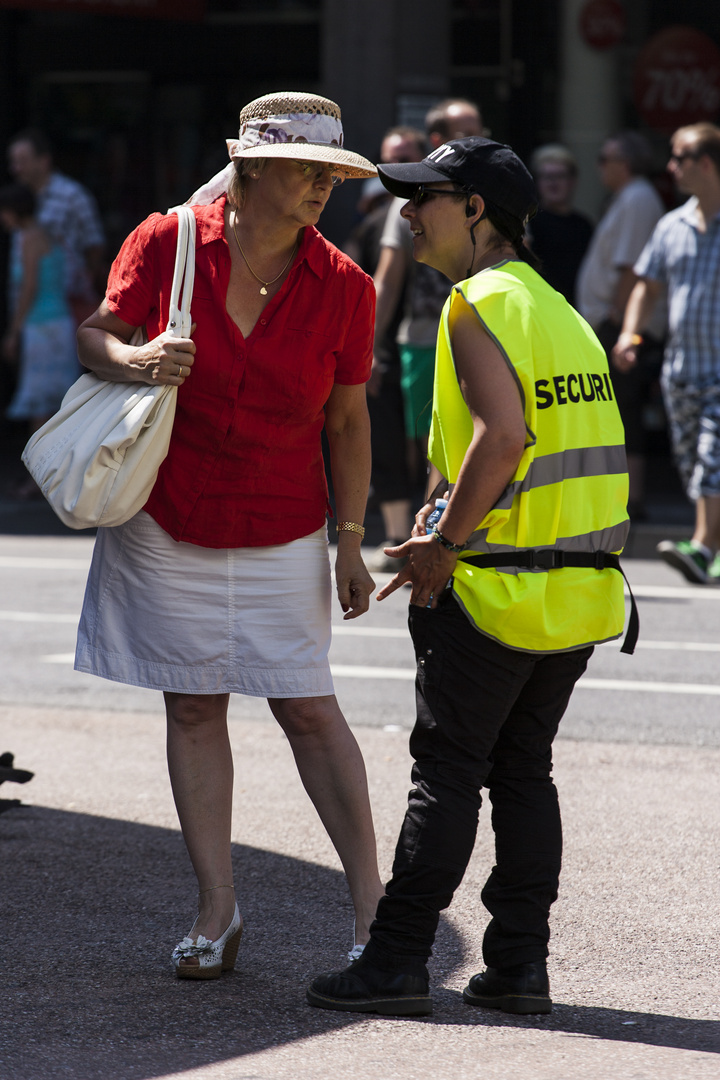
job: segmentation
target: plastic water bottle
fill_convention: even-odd
[[[436,498],[435,503],[435,508],[428,516],[426,520],[426,533],[429,534],[433,531],[433,527],[438,523],[444,511],[448,504],[448,500],[443,498]],[[433,604],[430,603],[425,606],[431,608]]]
[[[426,531],[428,534],[432,532],[433,528],[439,521],[444,511],[448,504],[448,500],[443,498],[437,498],[435,501],[435,508],[430,514],[426,520]]]

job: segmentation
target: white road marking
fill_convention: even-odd
[[[401,668],[363,666],[336,664],[331,664],[331,672],[334,677],[342,677],[368,679],[415,680],[415,667]]]
[[[79,613],[52,613],[0,610],[0,622],[77,624],[79,620]],[[410,644],[410,635],[406,628],[392,628],[353,626],[343,624],[333,625],[332,630],[333,636],[348,636],[386,639],[407,640]],[[720,642],[692,642],[641,640],[636,645],[638,650],[651,650],[693,652],[720,652]],[[605,642],[602,647],[619,650],[621,641]]]
[[[694,694],[720,696],[720,686],[712,684],[665,683],[646,681],[583,678],[577,684],[578,689],[595,690],[616,690],[647,693]],[[388,679],[413,681],[415,677],[415,670],[410,668],[397,668],[331,664],[332,676],[339,677],[369,679]]]
[[[636,645],[636,649],[672,651],[720,652],[720,643],[712,642],[690,642],[668,641],[639,640]],[[621,640],[603,643],[602,648],[614,648],[619,651]]]
[[[720,686],[711,684],[659,683],[648,681],[601,679],[582,677],[577,684],[578,689],[603,691],[614,690],[630,692],[720,696]],[[415,668],[397,668],[374,666],[331,664],[331,671],[334,677],[341,678],[378,679],[413,681],[415,677]],[[56,664],[73,664],[75,653],[45,654],[39,658],[42,662]]]
[[[711,684],[658,683],[650,681],[616,680],[595,679],[582,677],[576,685],[578,689],[601,690],[616,690],[647,693],[692,694],[720,696],[720,686]]]
[[[41,570],[45,569],[58,570],[82,570],[87,572],[90,564],[90,555],[85,559],[37,557],[30,557],[0,556],[0,569],[24,569]]]
[[[0,610],[0,621],[43,623],[77,623],[79,620],[79,614],[58,613],[48,613],[13,611],[4,611]]]
[[[664,586],[636,585],[632,586],[634,597],[639,598],[682,599],[693,599],[720,601],[720,589],[713,586],[694,586],[682,587]],[[627,586],[625,590],[627,596]]]

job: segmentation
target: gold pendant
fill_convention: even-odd
[[[267,294],[267,289],[263,286],[262,288],[261,286],[260,293],[261,295],[266,296]]]

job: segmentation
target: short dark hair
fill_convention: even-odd
[[[608,140],[617,144],[622,158],[626,163],[631,174],[636,176],[649,175],[653,166],[653,153],[651,145],[647,138],[637,131],[625,130],[610,136]]]
[[[23,142],[29,143],[37,156],[52,156],[52,146],[47,134],[38,128],[29,127],[22,130],[12,137],[9,144],[11,146]]]
[[[32,217],[35,213],[37,202],[35,194],[28,186],[20,184],[9,184],[0,188],[0,210],[9,210],[22,220]]]
[[[437,133],[445,140],[449,139],[452,133],[447,114],[449,107],[453,105],[463,105],[477,112],[482,126],[482,119],[480,107],[474,102],[465,98],[447,98],[431,108],[426,115],[425,122],[427,136]]]
[[[422,156],[426,156],[430,149],[425,133],[420,129],[407,125],[399,125],[390,128],[384,134],[382,140],[395,135],[413,140]]]
[[[720,176],[720,127],[708,122],[700,122],[679,128],[674,134],[673,138],[679,135],[693,136],[696,140],[696,149],[692,152],[697,156],[707,155],[712,161]]]

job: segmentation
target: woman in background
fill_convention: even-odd
[[[75,340],[75,326],[65,295],[65,257],[62,247],[54,244],[35,218],[36,198],[32,189],[14,183],[0,189],[0,220],[11,235],[9,276],[10,284],[10,320],[2,340],[2,355],[6,363],[19,364],[19,377],[17,387],[6,414],[9,419],[29,422],[29,435],[37,430],[59,407],[68,388],[80,375]],[[28,498],[41,492],[29,477],[16,489],[15,496]]]

